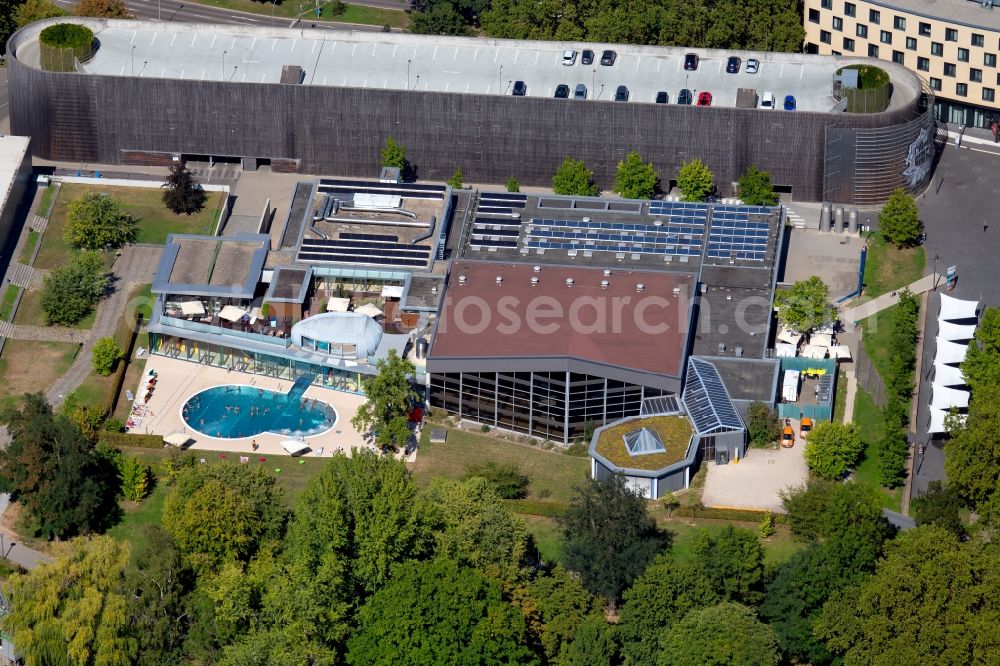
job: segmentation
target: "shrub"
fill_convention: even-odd
[[[94,33],[88,28],[82,25],[66,23],[61,23],[47,27],[42,30],[39,36],[40,50],[40,64],[45,71],[75,71],[75,60],[84,60],[90,55],[94,42]]]
[[[810,434],[805,446],[805,458],[810,471],[823,479],[836,479],[842,477],[858,460],[864,448],[855,424],[845,424],[825,422],[817,425]]]
[[[90,193],[69,203],[64,231],[64,239],[74,247],[92,250],[100,250],[106,248],[117,248],[134,241],[137,231],[137,221],[125,211],[120,202],[109,196],[98,193]]]
[[[909,247],[918,243],[923,231],[923,225],[919,219],[919,211],[914,197],[901,188],[897,188],[888,198],[879,214],[879,232],[885,241],[897,247]]]
[[[458,167],[451,178],[446,183],[453,189],[462,189],[464,186],[463,174],[461,169],[462,168]]]
[[[555,194],[563,195],[594,196],[598,195],[598,187],[593,181],[593,172],[587,169],[582,161],[567,157],[557,170],[553,178],[552,187]]]
[[[703,201],[714,192],[714,176],[711,170],[700,159],[696,158],[688,162],[684,162],[678,172],[677,185],[682,193],[684,201],[695,202]]]
[[[518,181],[514,178],[510,177],[506,184],[506,188],[508,192],[516,193],[520,191],[520,186]]]
[[[115,340],[111,337],[103,337],[96,341],[92,349],[92,367],[95,373],[102,376],[109,376],[112,372],[116,364],[124,357],[124,353]]]
[[[94,252],[82,252],[74,257],[69,265],[55,270],[44,278],[40,298],[41,306],[48,325],[73,325],[80,321],[98,301],[106,290],[109,283],[109,277],[102,256]]]
[[[150,467],[134,456],[123,456],[118,469],[122,495],[128,500],[136,502],[141,501],[148,493],[150,489],[151,473]]]
[[[482,477],[492,485],[500,497],[504,499],[520,499],[525,497],[530,480],[516,464],[502,464],[492,461],[469,466],[464,478]]]
[[[777,414],[765,404],[759,401],[753,401],[748,408],[748,435],[751,445],[755,447],[764,447],[775,442],[780,438],[782,429]]]

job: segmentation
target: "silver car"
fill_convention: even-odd
[[[751,58],[746,61],[745,69],[745,73],[750,74],[756,74],[759,72],[760,64],[759,59]]]
[[[587,100],[587,88],[582,82],[576,85],[573,98],[575,100]]]
[[[565,50],[562,55],[562,64],[565,66],[570,66],[574,65],[577,57],[577,50]]]

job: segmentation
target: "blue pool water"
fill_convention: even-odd
[[[306,380],[295,382],[288,393],[280,393],[251,386],[239,385],[219,386],[207,389],[191,397],[182,407],[182,416],[188,427],[209,437],[226,438],[252,437],[266,432],[295,437],[315,435],[332,428],[336,422],[337,414],[328,404],[301,397],[310,382]]]

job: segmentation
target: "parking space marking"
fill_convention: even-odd
[[[479,49],[479,47],[476,47],[474,54],[473,62],[476,62],[478,57]]]
[[[171,39],[169,46],[172,47],[173,47],[174,43],[175,42],[177,37],[177,33],[175,33]]]
[[[155,43],[159,33],[158,32],[154,32],[152,39],[150,43],[150,46],[153,46]]]
[[[344,77],[343,81],[341,85],[346,87],[347,83],[347,77]]]
[[[290,53],[293,52],[297,43],[297,39],[293,39],[293,41],[290,49]]]
[[[363,82],[362,87],[367,87],[368,81],[367,77],[364,81],[364,84]]]
[[[519,56],[520,50],[521,49],[516,49],[515,52],[515,57],[513,63],[513,64],[517,64],[517,60]]]
[[[181,70],[179,76],[179,78],[183,79],[184,77],[184,71],[186,70]]]
[[[784,63],[782,63],[779,70],[779,78],[783,78]]]
[[[203,69],[200,79],[203,80],[204,80],[206,72]]]
[[[125,67],[126,65],[123,64],[120,74],[120,75],[124,75]]]
[[[322,85],[326,85],[327,79],[327,77],[324,77],[323,80]]]
[[[465,88],[465,92],[468,93],[470,85],[467,83]]]
[[[461,71],[455,70],[442,70],[442,73],[447,74],[461,74]]]
[[[209,48],[210,49],[214,48],[214,45],[217,39],[218,35],[213,35],[213,38]]]
[[[674,71],[679,73],[681,70],[681,61],[682,60],[678,59],[677,65]]]
[[[663,60],[661,59],[657,59],[657,70],[656,68],[657,73],[659,73]]]
[[[250,47],[250,51],[252,52],[255,46],[257,39],[256,35],[253,39],[253,40]]]
[[[392,56],[390,57],[395,58],[397,50],[398,50],[398,44],[396,45],[394,45],[392,55]]]
[[[312,48],[310,52],[310,53],[314,53],[318,43],[320,43],[314,39]]]
[[[439,48],[438,46],[435,46],[433,55],[432,56],[432,60],[436,60],[437,55]]]
[[[262,73],[261,79],[261,83],[263,83],[265,82],[266,74],[264,73]]]
[[[194,47],[197,38],[197,34],[195,34],[192,39],[192,41],[190,47]]]
[[[453,58],[453,62],[457,61],[457,59],[459,52],[459,47],[456,47],[455,49],[455,53]]]
[[[356,44],[355,43],[352,49],[351,56],[352,57],[354,57],[358,45]]]
[[[445,88],[445,92],[448,92],[449,90],[450,84],[448,83],[446,83]]]
[[[385,89],[388,87],[388,79],[384,80],[382,88]]]
[[[804,71],[804,65],[800,65],[800,81],[803,77]]]
[[[536,57],[534,63],[535,66],[537,66],[540,55],[540,51],[536,51]]]
[[[271,50],[272,52],[275,51],[276,46],[277,42],[277,39],[274,39],[272,44],[272,48]]]
[[[246,74],[245,72],[242,76],[242,81],[245,82],[246,80]]]
[[[137,31],[134,31],[132,37],[130,41],[130,44],[131,46],[134,42],[137,35]]]
[[[496,63],[499,55],[500,50],[499,47],[497,47],[495,53],[494,59],[494,63]]]

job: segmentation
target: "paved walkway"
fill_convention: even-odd
[[[45,554],[30,548],[19,543],[20,537],[9,530],[0,527],[0,535],[3,551],[0,555],[11,562],[26,569],[33,569],[40,565],[52,562],[52,558]],[[10,493],[1,493],[0,498],[0,519],[10,504]]]
[[[846,394],[845,399],[846,403],[843,418],[843,424],[853,423],[853,414],[857,388],[857,382],[855,373],[853,367],[850,369],[845,369],[845,375],[847,383]]]
[[[880,311],[895,305],[899,302],[899,290],[885,294],[852,308],[842,309],[841,320],[846,323],[858,322]],[[920,294],[931,291],[937,286],[941,286],[944,282],[944,277],[935,273],[923,277],[906,287],[912,294]]]

